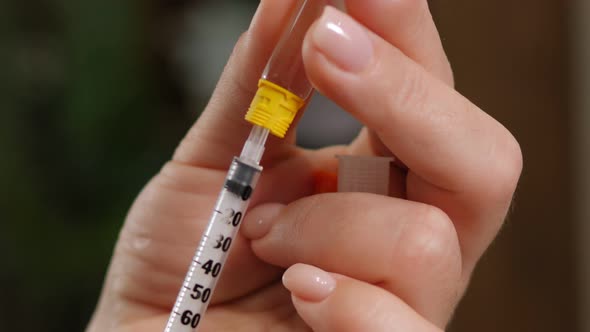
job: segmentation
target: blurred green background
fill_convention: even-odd
[[[113,245],[127,209],[142,186],[170,156],[176,144],[197,117],[198,112],[187,108],[185,99],[166,57],[168,44],[159,40],[166,32],[159,27],[189,4],[178,2],[120,1],[116,0],[84,1],[71,0],[30,2],[3,0],[0,4],[0,96],[0,148],[1,220],[0,245],[3,261],[0,268],[0,331],[81,331],[88,321],[97,299]]]
[[[203,108],[235,40],[248,23],[258,1],[234,0],[201,1],[39,0],[32,2],[5,0],[0,1],[0,258],[0,331],[82,331],[96,303],[117,234],[127,210],[140,189],[168,158]],[[526,166],[512,219],[475,273],[473,284],[452,325],[451,331],[581,331],[575,244],[576,224],[571,201],[576,183],[571,130],[573,121],[570,72],[574,72],[570,45],[577,42],[569,22],[571,9],[567,1],[487,1],[452,0],[430,4],[455,70],[458,90],[505,124],[522,143]],[[344,116],[339,125],[347,130],[337,141],[346,140],[358,127]],[[334,109],[324,101],[318,101],[320,109]]]

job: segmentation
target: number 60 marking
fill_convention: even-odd
[[[201,316],[202,315],[198,314],[193,315],[193,312],[189,310],[185,310],[181,316],[181,322],[183,325],[190,326],[193,328],[196,328],[200,322]]]

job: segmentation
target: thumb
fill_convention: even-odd
[[[316,267],[303,264],[296,264],[289,268],[283,276],[283,284],[290,290],[295,308],[303,320],[316,332],[344,332],[363,331],[388,332],[395,331],[442,332],[440,329],[420,316],[411,308],[397,297],[383,289],[373,285],[340,275],[328,273]]]
[[[173,159],[179,162],[195,166],[218,168],[225,168],[232,157],[238,154],[252,127],[244,118],[247,109],[257,90],[257,84],[266,63],[279,39],[287,20],[297,1],[293,0],[276,1],[272,0],[262,0],[249,28],[239,39],[211,98],[209,103],[201,116],[185,137],[175,152]]]

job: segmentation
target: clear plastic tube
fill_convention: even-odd
[[[269,135],[269,129],[255,125],[254,125],[247,140],[244,145],[243,149],[241,153],[240,158],[243,162],[253,165],[257,165],[259,164],[265,149],[265,144],[267,139]]]
[[[302,56],[302,47],[305,36],[309,28],[321,14],[329,1],[327,0],[299,0],[290,22],[286,27],[266,67],[262,76],[265,79],[282,87],[305,100],[311,95],[313,88],[306,76]]]

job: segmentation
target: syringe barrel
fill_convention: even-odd
[[[255,187],[258,181],[262,168],[243,161],[238,158],[234,158],[227,175],[223,188],[220,193],[207,227],[193,258],[166,326],[163,332],[195,332],[199,328],[206,310],[212,298],[212,294],[228,257],[232,244],[238,233]]]
[[[263,73],[262,78],[271,82],[291,92],[303,100],[306,100],[310,95],[313,89],[311,84],[306,77],[302,56],[302,47],[305,36],[309,28],[322,13],[324,8],[328,4],[329,0],[298,0],[289,23],[286,25],[281,37]]]

